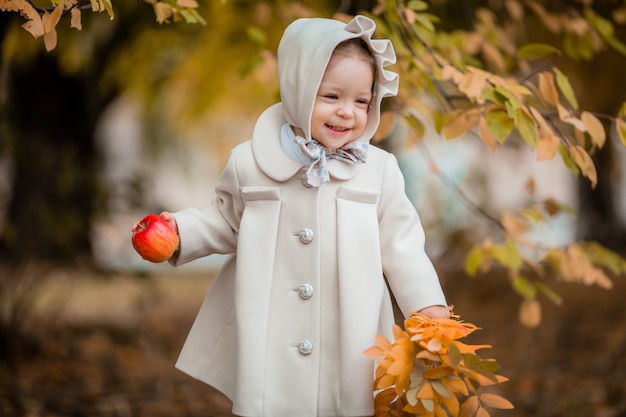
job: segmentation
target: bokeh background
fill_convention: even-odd
[[[214,256],[177,268],[146,263],[131,249],[131,225],[146,214],[208,204],[213,197],[213,187],[231,147],[249,138],[259,112],[278,100],[275,62],[271,56],[286,25],[295,18],[372,10],[376,1],[221,1],[200,3],[206,26],[181,23],[157,25],[150,4],[117,1],[115,20],[103,14],[83,14],[82,32],[59,26],[59,46],[49,53],[23,29],[18,15],[0,12],[0,349],[0,416],[230,416],[228,402],[218,393],[172,368],[174,361],[222,258]],[[541,325],[531,330],[518,323],[520,298],[497,269],[471,279],[463,271],[464,258],[470,246],[492,231],[489,222],[475,208],[488,213],[518,209],[528,202],[527,186],[532,179],[537,195],[556,198],[578,209],[579,216],[563,216],[534,232],[533,239],[546,245],[560,245],[577,238],[597,241],[626,257],[626,148],[611,145],[598,155],[599,185],[593,191],[558,160],[538,163],[531,150],[511,144],[491,154],[474,136],[446,142],[427,121],[425,138],[408,147],[392,135],[378,144],[397,154],[407,182],[407,191],[415,203],[426,230],[428,252],[439,270],[446,295],[462,318],[482,328],[471,337],[473,342],[493,345],[481,355],[495,358],[510,381],[492,389],[515,403],[516,409],[492,413],[499,416],[626,416],[626,321],[623,311],[626,284],[623,276],[612,277],[613,289],[556,283],[555,289],[564,299],[560,306],[542,298],[543,316]],[[615,114],[626,97],[622,79],[626,71],[625,57],[607,49],[590,61],[564,62],[584,107],[603,114]],[[448,28],[469,26],[476,7],[496,7],[497,1],[434,1],[430,3]],[[528,32],[539,27],[528,21]]]

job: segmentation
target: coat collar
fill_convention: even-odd
[[[277,103],[270,107],[262,113],[257,121],[253,132],[252,143],[252,149],[256,160],[261,170],[268,176],[274,180],[281,182],[285,181],[291,178],[299,171],[303,168],[303,165],[289,157],[282,149],[279,138],[281,126],[286,122],[282,103]],[[358,172],[362,165],[350,164],[336,160],[328,160],[328,168],[331,177],[341,180],[347,180],[353,178]]]

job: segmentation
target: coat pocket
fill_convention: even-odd
[[[372,190],[341,186],[338,191],[337,198],[339,199],[353,201],[358,203],[373,204],[377,204],[380,198],[380,191],[376,190]]]
[[[254,187],[241,187],[240,191],[242,198],[245,202],[254,201],[267,200],[272,201],[281,200],[280,188],[276,187],[256,186]]]

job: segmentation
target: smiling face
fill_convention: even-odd
[[[322,80],[315,100],[311,118],[311,136],[327,148],[334,149],[339,148],[348,143],[357,140],[363,133],[367,123],[369,106],[372,99],[372,88],[374,80],[374,71],[371,61],[361,54],[347,54],[335,52],[331,58]]]

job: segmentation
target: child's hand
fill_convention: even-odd
[[[170,213],[166,211],[162,211],[159,216],[170,224],[176,232],[178,235],[179,229],[178,231],[177,223],[174,216]]]
[[[168,222],[173,228],[176,232],[178,235],[178,230],[177,223],[174,217],[171,213],[164,211],[159,214],[159,215],[162,219]],[[135,222],[132,227],[132,231],[135,232],[139,226],[139,222]]]
[[[434,306],[430,306],[423,309],[418,312],[427,316],[432,319],[440,319],[438,318],[449,319],[450,317],[450,310],[447,306],[436,305]]]

